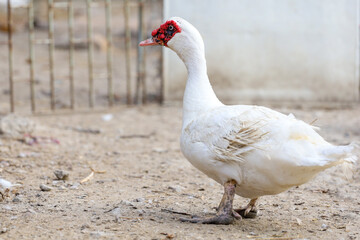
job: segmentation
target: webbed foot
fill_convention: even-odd
[[[236,181],[232,180],[230,180],[224,184],[224,194],[215,216],[209,217],[199,218],[201,217],[193,217],[189,219],[185,218],[181,218],[180,221],[185,222],[195,223],[210,224],[220,224],[227,225],[233,223],[235,219],[241,219],[241,216],[235,211],[232,208],[236,185]]]

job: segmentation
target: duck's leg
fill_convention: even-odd
[[[258,198],[253,198],[255,199],[251,199],[249,203],[245,208],[237,209],[233,210],[236,212],[244,218],[255,218],[257,215],[258,211],[256,207],[256,202]]]
[[[232,180],[230,180],[224,184],[224,194],[221,201],[216,214],[215,216],[206,218],[201,218],[195,217],[190,219],[186,219],[182,218],[180,220],[184,222],[198,223],[209,224],[225,224],[223,225],[231,224],[234,220],[234,218],[241,219],[241,216],[233,210],[233,201],[235,193],[236,183],[236,181]]]

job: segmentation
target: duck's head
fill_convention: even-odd
[[[169,47],[173,50],[178,53],[186,49],[190,49],[197,48],[203,51],[204,47],[203,45],[203,41],[199,32],[195,27],[185,20],[179,17],[173,17],[169,19],[158,28],[152,31],[152,37],[139,43],[140,46],[146,46],[157,45]]]

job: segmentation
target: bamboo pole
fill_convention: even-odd
[[[162,48],[159,50],[161,51],[160,58],[160,65],[159,69],[160,81],[160,89],[159,97],[160,95],[159,102],[161,104],[165,103],[164,102],[164,93],[165,89],[164,72],[164,49]],[[164,9],[161,12],[161,19],[164,19]],[[162,5],[163,9],[164,7],[164,5]]]
[[[35,98],[34,69],[34,58],[35,60],[34,53],[34,38],[35,40],[34,31],[34,5],[33,0],[29,2],[28,10],[29,28],[29,60],[30,80],[30,89],[31,107],[31,111],[34,113],[36,110]]]
[[[114,98],[113,85],[112,64],[112,38],[111,11],[111,0],[106,0],[105,4],[106,6],[106,28],[107,48],[107,69],[108,89],[108,102],[109,106],[113,106]]]
[[[48,27],[49,48],[49,62],[50,78],[50,82],[51,106],[51,110],[55,110],[55,88],[54,67],[54,5],[53,0],[48,0],[48,22],[49,20]]]
[[[70,101],[70,105],[71,109],[75,109],[75,103],[74,82],[74,29],[74,17],[73,2],[72,0],[68,0],[68,6],[67,4],[68,10],[68,25],[69,45],[69,81]]]
[[[10,111],[13,112],[14,112],[14,93],[13,74],[13,51],[12,32],[12,17],[11,0],[7,0],[7,17],[8,37],[8,54],[9,74],[9,78],[10,98]]]
[[[129,5],[128,0],[124,0],[124,10],[125,30],[125,55],[126,61],[125,59],[126,69],[126,92],[127,104],[132,104],[131,93],[131,59],[130,55],[131,45],[131,34],[129,26]]]
[[[141,76],[142,82],[141,80],[142,86],[142,103],[145,104],[147,103],[147,96],[146,77],[146,67],[145,63],[146,55],[146,48],[142,48],[142,61],[140,62],[141,66]],[[142,0],[142,9],[140,13],[141,13],[141,39],[139,42],[143,40],[144,39],[146,35],[145,31],[146,31],[145,21],[144,14],[144,6],[145,2],[146,1]]]
[[[93,68],[93,51],[94,53],[93,44],[93,38],[92,23],[91,8],[92,0],[87,0],[87,32],[88,52],[88,57],[89,85],[89,107],[92,108],[94,107],[94,88],[93,81],[94,83]]]
[[[138,104],[140,101],[140,92],[142,89],[142,103],[146,103],[146,89],[144,79],[144,48],[139,46],[137,48],[137,79],[136,83],[135,102]],[[144,38],[144,21],[143,16],[144,0],[138,0],[138,42],[142,41]]]

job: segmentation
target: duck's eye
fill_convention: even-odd
[[[168,30],[172,31],[174,28],[171,24],[168,28]]]

